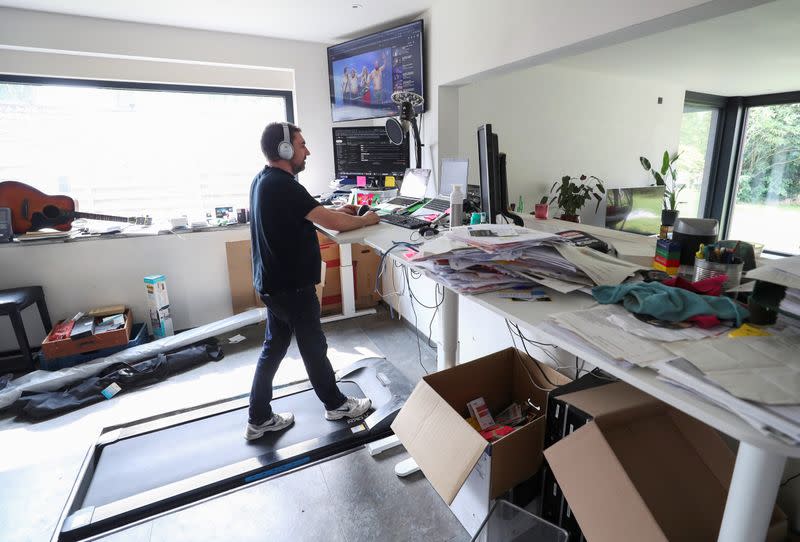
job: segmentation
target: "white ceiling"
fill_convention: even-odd
[[[800,0],[778,0],[760,6],[561,60],[557,64],[594,71],[654,80],[668,81],[693,91],[728,96],[743,96],[800,90]]]
[[[0,0],[0,6],[135,22],[308,41],[331,43],[347,40],[416,16],[430,8],[434,0],[252,0]],[[353,4],[363,6],[354,10]]]

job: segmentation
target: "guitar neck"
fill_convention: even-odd
[[[107,221],[124,222],[126,223],[135,221],[136,220],[125,217],[92,213],[82,212],[76,212],[71,213],[74,218],[81,218]]]

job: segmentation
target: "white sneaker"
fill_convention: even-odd
[[[260,438],[267,432],[283,430],[294,423],[294,415],[291,413],[281,413],[279,414],[273,413],[272,417],[264,423],[257,425],[248,423],[245,435],[245,439],[250,440],[254,440]]]
[[[341,406],[334,410],[326,410],[325,417],[326,419],[331,421],[341,419],[345,417],[350,418],[356,418],[361,416],[367,412],[371,407],[371,400],[368,398],[347,397],[345,402]]]

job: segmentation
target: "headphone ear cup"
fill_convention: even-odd
[[[278,155],[281,159],[287,160],[291,160],[294,155],[294,149],[291,142],[290,132],[289,127],[287,123],[282,123],[283,131],[284,136],[282,141],[278,145],[277,149]]]
[[[290,143],[285,141],[281,141],[278,146],[278,154],[281,159],[287,160],[291,160],[294,155],[294,151],[293,147]]]

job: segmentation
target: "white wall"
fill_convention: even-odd
[[[594,175],[604,180],[609,188],[649,185],[650,181],[639,163],[639,156],[659,157],[665,149],[677,150],[685,89],[667,84],[601,74],[550,65],[545,65],[502,75],[461,87],[459,94],[459,153],[470,158],[470,183],[479,185],[476,127],[489,122],[498,136],[500,149],[507,154],[509,201],[516,202],[523,196],[526,211],[531,211],[535,202],[548,193],[553,183],[564,175]],[[595,200],[584,209],[583,221],[591,223]],[[663,98],[663,104],[657,103],[659,97]]]
[[[175,329],[185,329],[232,315],[225,243],[249,238],[249,229],[237,228],[232,230],[153,237],[97,240],[29,246],[15,245],[0,245],[0,289],[30,285],[43,285],[50,314],[54,322],[92,307],[121,303],[131,307],[136,321],[146,322],[148,318],[146,293],[142,277],[151,274],[165,274]],[[35,306],[24,310],[24,319],[30,340],[39,345],[44,335]],[[13,349],[15,345],[11,325],[7,318],[0,320],[0,351]]]

